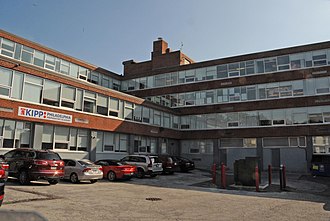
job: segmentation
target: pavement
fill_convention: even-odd
[[[330,197],[329,191],[330,177],[314,177],[307,175],[287,174],[287,188],[283,191],[279,191],[279,180],[274,176],[272,188],[257,193],[253,188],[245,189],[220,189],[211,182],[210,173],[203,171],[195,170],[189,173],[177,173],[173,175],[162,175],[155,178],[135,179],[123,182],[110,182],[102,180],[94,184],[87,183],[73,184],[66,182],[61,182],[56,185],[50,185],[46,182],[35,182],[27,186],[22,186],[15,182],[11,181],[7,183],[4,203],[0,210],[0,221],[5,220],[1,212],[22,212],[30,211],[37,212],[50,221],[111,220],[181,220],[185,221],[206,220],[216,221],[221,220],[255,220],[260,221],[269,220],[273,221],[280,220],[313,220],[330,221],[329,207]],[[262,175],[262,184],[268,178]]]

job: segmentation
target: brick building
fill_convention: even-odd
[[[329,80],[330,50],[330,42],[326,42],[200,62],[195,62],[180,51],[171,51],[165,41],[160,38],[154,42],[150,60],[142,62],[125,61],[123,76],[111,72],[6,32],[0,30],[0,154],[13,148],[26,147],[41,149],[52,149],[60,153],[62,157],[87,158],[94,160],[105,158],[119,159],[128,154],[134,153],[153,154],[165,153],[185,156],[196,161],[197,168],[209,168],[213,162],[224,162],[232,169],[234,160],[257,155],[264,170],[270,164],[277,166],[282,163],[286,164],[289,171],[302,172],[309,171],[312,155],[329,155],[330,121],[330,84]]]

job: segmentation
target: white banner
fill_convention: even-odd
[[[22,116],[26,117],[33,118],[48,120],[62,122],[68,123],[72,123],[72,115],[70,115],[59,113],[48,111],[41,110],[39,109],[35,109],[24,107],[19,107],[18,112],[18,116]]]

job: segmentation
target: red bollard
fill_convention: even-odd
[[[212,166],[212,183],[215,184],[216,182],[216,166],[215,162]]]
[[[270,186],[272,183],[272,169],[271,165],[268,165],[268,180]]]
[[[221,187],[224,189],[226,189],[226,167],[223,162],[222,164],[221,162]]]
[[[282,170],[283,176],[283,188],[286,188],[286,168],[284,164],[283,166],[283,172]]]
[[[256,165],[255,170],[255,180],[256,188],[256,192],[259,192],[259,174],[258,165]]]

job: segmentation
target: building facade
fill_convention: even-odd
[[[266,170],[268,163],[276,167],[284,163],[290,172],[308,172],[313,155],[330,155],[330,42],[325,42],[220,59],[202,62],[195,62],[180,51],[171,51],[165,41],[160,38],[154,42],[150,60],[142,62],[125,61],[123,76],[111,72],[6,32],[0,30],[0,154],[14,148],[26,147],[40,149],[51,149],[60,153],[61,157],[86,158],[93,160],[108,158],[119,159],[128,154],[136,153],[147,154],[158,154],[165,153],[184,156],[194,160],[199,168],[209,168],[214,163],[224,163],[233,170],[233,161],[251,156],[260,158],[259,166]]]

